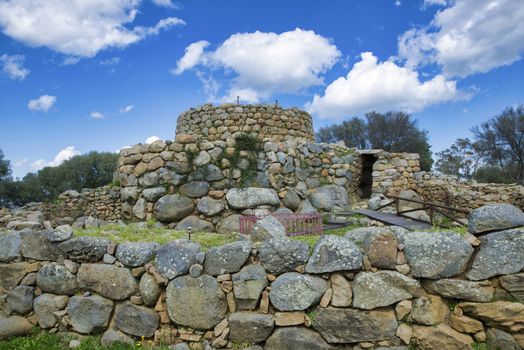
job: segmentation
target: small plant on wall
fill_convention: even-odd
[[[239,180],[239,186],[245,186],[251,180],[255,178],[257,173],[257,154],[263,150],[262,142],[259,139],[257,134],[240,133],[235,138],[235,146],[233,154],[229,155],[224,150],[223,157],[229,160],[231,164],[231,168],[241,168],[241,162],[248,161],[247,166],[241,169],[241,176]]]

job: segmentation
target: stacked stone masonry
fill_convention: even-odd
[[[278,106],[262,105],[242,105],[226,104],[218,106],[207,104],[184,112],[178,117],[176,135],[186,134],[197,135],[201,138],[213,141],[230,139],[238,132],[256,133],[260,139],[268,137],[276,141],[281,141],[292,138],[314,141],[314,134],[311,115],[306,112],[296,108],[284,109]]]
[[[204,251],[198,244],[187,240],[176,240],[161,246],[155,243],[124,243],[117,245],[104,238],[74,237],[64,228],[45,231],[20,230],[0,235],[0,338],[31,333],[33,325],[56,332],[72,331],[83,334],[103,333],[102,343],[106,345],[116,340],[131,343],[142,338],[164,344],[186,343],[189,348],[210,350],[223,348],[280,350],[327,349],[384,349],[407,350],[477,349],[485,342],[489,349],[521,349],[524,345],[524,230],[500,224],[500,208],[488,208],[472,227],[483,227],[491,233],[465,236],[450,232],[410,232],[397,227],[365,228],[350,231],[344,236],[322,236],[311,251],[307,243],[274,235],[260,242],[241,240]],[[524,214],[514,207],[516,211],[521,224]],[[498,227],[494,233],[490,223]]]

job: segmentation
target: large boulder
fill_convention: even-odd
[[[317,274],[330,272],[352,270],[358,270],[362,265],[362,255],[359,248],[351,241],[343,237],[328,235],[323,235],[317,242],[314,247],[313,252],[307,264],[305,269],[307,273],[315,273]]]
[[[144,198],[140,198],[134,205],[132,209],[133,215],[137,218],[141,220],[144,220],[147,216],[147,211],[148,213],[147,206],[147,202]]]
[[[309,196],[309,200],[312,205],[317,209],[319,209],[325,211],[330,211],[334,206],[334,204],[329,194],[324,192],[317,192],[319,191],[313,193]]]
[[[210,197],[206,196],[198,200],[197,205],[197,211],[207,216],[214,216],[218,214],[224,210],[225,209],[225,205],[223,201],[221,200],[214,199]]]
[[[264,188],[249,187],[247,188],[233,188],[228,191],[226,195],[226,199],[230,207],[236,209],[250,209],[263,205],[277,206],[281,203],[277,193],[274,189]]]
[[[241,215],[239,214],[232,214],[220,220],[217,226],[217,231],[218,233],[227,234],[236,233],[240,232],[240,221]]]
[[[167,195],[160,198],[156,203],[154,207],[154,212],[155,218],[162,222],[175,222],[180,220],[194,212],[195,207],[192,199],[188,197],[183,196],[176,194],[172,195]]]
[[[25,317],[18,316],[5,317],[7,318],[0,317],[0,340],[8,339],[8,338],[16,336],[23,336],[30,335],[33,330],[33,326]]]
[[[437,324],[439,325],[428,327],[430,326],[423,326],[415,325],[413,328],[412,342],[416,349],[439,350],[447,349],[462,350],[472,350],[471,345],[474,341],[471,336],[460,333],[445,324]]]
[[[230,340],[236,342],[258,343],[266,340],[274,329],[274,318],[272,315],[247,312],[237,312],[229,315],[228,319],[230,330]]]
[[[126,333],[139,337],[143,336],[149,338],[153,336],[159,324],[159,314],[153,310],[146,307],[135,305],[129,302],[125,302],[116,306],[114,318],[115,326],[120,330]]]
[[[154,276],[148,273],[144,273],[141,278],[139,284],[139,291],[144,304],[147,306],[151,306],[155,305],[162,291],[159,285]]]
[[[316,193],[322,194],[328,196],[332,205],[338,207],[346,207],[349,203],[349,198],[348,194],[346,190],[343,186],[336,185],[326,185],[319,187]]]
[[[10,289],[16,287],[25,276],[27,273],[32,272],[38,271],[41,265],[40,263],[35,263],[19,262],[21,263],[0,264],[0,289]]]
[[[492,300],[494,295],[494,289],[491,282],[476,282],[454,279],[441,279],[439,280],[427,280],[423,282],[423,286],[428,292],[440,295],[447,298],[479,302],[487,302]]]
[[[21,238],[19,232],[10,232],[12,233],[0,234],[0,262],[9,262],[14,260],[19,259],[20,255],[21,243]]]
[[[112,329],[107,329],[104,333],[100,341],[102,346],[106,347],[110,347],[114,345],[115,344],[126,344],[132,346],[136,345],[135,344],[134,340],[130,337],[118,331],[116,331]]]
[[[423,292],[418,281],[405,276],[395,271],[379,271],[375,273],[369,272],[361,272],[357,274],[353,282],[353,307],[357,308],[370,310],[379,307],[391,305],[399,301],[409,299],[415,296],[420,296]]]
[[[411,274],[416,277],[436,279],[456,276],[465,271],[469,260],[473,253],[473,249],[469,242],[458,234],[450,232],[409,232],[403,236],[404,249],[404,253],[411,269]]]
[[[281,275],[272,283],[269,297],[272,304],[275,308],[281,311],[298,311],[305,310],[319,302],[319,301],[328,288],[328,283],[321,278],[302,274],[294,272],[290,272]]]
[[[493,276],[515,273],[521,271],[524,267],[524,230],[507,230],[488,234],[480,238],[481,244],[480,249],[475,256],[471,267],[465,276],[471,280],[481,280],[489,278]]]
[[[450,312],[448,304],[444,301],[442,297],[435,295],[427,294],[429,295],[418,298],[413,301],[413,307],[411,315],[412,318],[416,323],[430,326],[443,322]]]
[[[287,208],[292,209],[290,210],[295,211],[299,208],[300,204],[300,198],[296,192],[295,190],[288,190],[286,194],[282,200],[282,204]]]
[[[66,309],[69,321],[73,329],[80,333],[89,334],[102,331],[108,324],[113,308],[113,302],[98,295],[87,296],[89,297],[79,296],[75,296],[70,299]]]
[[[524,214],[520,209],[513,205],[500,203],[501,204],[489,204],[476,209],[471,212],[468,223],[468,231],[473,234],[478,234],[491,231],[499,231],[524,226]]]
[[[237,307],[240,309],[245,309],[252,310],[256,308],[262,292],[268,284],[268,281],[266,273],[264,269],[261,265],[248,265],[241,269],[239,272],[232,275],[234,293],[236,300]]]
[[[317,333],[309,329],[302,327],[282,327],[276,329],[273,333],[267,340],[265,346],[265,350],[332,350],[335,348],[330,345]]]
[[[381,309],[368,311],[364,311],[353,309],[348,309],[328,307],[315,309],[316,316],[313,321],[313,328],[318,331],[327,342],[332,343],[349,343],[385,340],[395,336],[398,325],[395,313],[392,309]]]
[[[138,290],[138,286],[136,281],[129,269],[117,267],[113,265],[99,264],[82,264],[79,269],[77,275],[77,280],[80,288],[95,292],[107,298],[115,300],[123,300],[128,298]]]
[[[271,215],[269,215],[257,221],[253,226],[250,236],[251,241],[256,242],[262,242],[268,239],[277,238],[281,238],[281,239],[286,237],[286,229],[278,219]]]
[[[33,296],[34,288],[29,286],[17,286],[17,287],[7,292],[6,302],[11,310],[19,314],[24,314],[32,310],[33,302]]]
[[[187,275],[176,278],[169,283],[166,290],[166,299],[168,315],[177,325],[206,330],[211,329],[226,317],[227,310],[227,303],[225,294],[221,289],[219,284],[214,277],[203,275],[197,278],[193,278]]]
[[[215,232],[215,227],[211,222],[204,220],[200,219],[197,215],[190,215],[181,220],[176,226],[175,230],[180,230],[184,231],[191,227],[194,232]]]
[[[42,291],[55,294],[74,295],[78,290],[78,284],[75,275],[68,270],[65,266],[52,262],[44,265],[38,272],[36,276],[36,284]]]
[[[159,273],[167,279],[171,279],[189,272],[189,267],[193,264],[197,263],[197,255],[200,251],[201,248],[199,244],[184,239],[172,241],[167,243],[157,250],[155,263]]]
[[[251,252],[251,243],[248,241],[239,241],[211,248],[207,251],[205,261],[205,270],[207,274],[214,276],[220,275],[221,274],[234,273],[239,271],[248,259]]]
[[[289,239],[282,239],[274,238],[264,241],[261,245],[258,252],[261,262],[265,269],[270,273],[275,275],[279,275],[283,273],[294,271],[298,266],[305,265],[309,257],[309,245],[305,242]]]
[[[61,242],[66,240],[70,238],[73,234],[73,230],[71,226],[67,224],[58,226],[53,230],[48,230],[44,231],[44,234],[47,240],[51,242]]]
[[[20,247],[23,258],[38,260],[56,260],[60,256],[60,252],[55,243],[51,242],[46,238],[45,231],[34,232],[28,229],[20,231],[21,243]]]
[[[500,301],[493,302],[483,303],[465,302],[459,303],[458,306],[463,310],[464,314],[479,320],[491,327],[495,327],[508,332],[515,333],[524,331],[524,304],[516,302]]]
[[[112,243],[108,239],[86,236],[72,238],[59,244],[59,249],[70,259],[77,262],[96,262],[102,259],[107,250],[107,247]]]
[[[182,185],[179,189],[180,195],[192,198],[198,198],[206,196],[209,191],[210,187],[209,183],[204,181],[194,181]]]
[[[142,191],[142,196],[148,201],[153,203],[155,202],[164,195],[166,194],[166,188],[164,187],[156,187],[154,188],[147,188]]]
[[[120,262],[126,266],[135,267],[141,266],[150,261],[153,257],[156,251],[160,246],[158,243],[148,242],[137,242],[135,243],[123,243],[118,245],[116,252],[116,256]]]
[[[54,327],[58,323],[58,318],[55,314],[56,311],[63,310],[68,303],[69,297],[66,296],[44,293],[34,299],[33,305],[34,315],[36,318],[40,327],[46,329]]]

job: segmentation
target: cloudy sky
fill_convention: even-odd
[[[112,152],[126,145],[174,137],[177,116],[184,110],[207,102],[218,103],[234,101],[238,95],[246,103],[279,101],[284,107],[303,107],[313,114],[316,128],[372,111],[402,110],[412,113],[429,132],[434,151],[442,150],[459,137],[470,136],[469,129],[510,106],[524,103],[524,0],[249,0],[193,0],[189,1],[153,0],[0,0],[0,147],[12,162],[16,176],[48,166],[54,166],[74,155],[92,150]]]

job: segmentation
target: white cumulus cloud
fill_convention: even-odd
[[[429,64],[438,64],[446,76],[454,76],[463,77],[477,73],[485,73],[497,67],[508,65],[522,58],[524,51],[524,7],[522,0],[458,0],[446,2],[450,5],[438,11],[429,26],[423,28],[408,30],[399,37],[399,57],[406,60],[407,65],[413,67]],[[445,5],[446,1],[426,0],[424,4],[434,4]]]
[[[134,105],[126,105],[128,106],[124,106],[119,109],[119,113],[123,114],[128,113],[134,108]]]
[[[204,41],[194,43],[187,47],[185,54],[178,62],[177,67],[171,71],[176,74],[180,74],[186,70],[198,66],[211,69],[222,68],[227,72],[231,71],[235,73],[235,77],[230,81],[230,87],[226,94],[227,99],[237,92],[242,100],[256,101],[269,98],[273,93],[296,93],[312,86],[323,84],[323,74],[335,64],[340,56],[339,50],[331,43],[329,39],[317,34],[313,31],[298,29],[278,34],[271,32],[236,33],[228,38],[213,51],[203,51],[208,44]]]
[[[39,170],[45,167],[53,167],[57,166],[61,164],[65,161],[81,153],[77,150],[76,150],[74,146],[69,146],[59,151],[55,156],[54,159],[48,162],[44,159],[40,159],[35,161],[30,164],[31,168],[35,170]]]
[[[24,80],[29,74],[31,71],[23,66],[25,58],[25,55],[10,55],[4,54],[0,56],[0,63],[2,67],[2,72],[9,78],[13,80]]]
[[[152,143],[161,139],[157,136],[153,136],[155,135],[151,136],[147,138],[146,137],[145,143],[148,144]]]
[[[39,97],[35,99],[29,101],[28,106],[28,108],[32,111],[36,112],[37,111],[48,112],[56,102],[56,97],[51,95],[46,94]]]
[[[170,8],[176,8],[175,4],[170,0],[152,0],[153,3],[158,6]]]
[[[418,73],[406,67],[401,67],[391,61],[380,62],[371,52],[363,52],[361,56],[361,61],[357,62],[345,77],[340,77],[327,86],[323,96],[315,95],[312,102],[308,103],[306,107],[311,113],[316,113],[319,117],[334,119],[372,111],[384,112],[390,110],[400,110],[410,112],[420,111],[428,105],[465,98],[464,94],[457,89],[455,81],[447,80],[443,75],[438,75],[431,79],[424,82],[420,81]]]
[[[4,34],[34,47],[45,46],[53,50],[69,55],[87,57],[95,56],[98,52],[109,47],[124,47],[137,42],[149,36],[158,34],[161,30],[177,25],[185,24],[184,20],[174,17],[164,18],[152,27],[136,26],[132,28],[127,28],[135,20],[141,0],[71,0],[67,1],[59,0],[18,0],[14,1],[0,0],[0,29]]]
[[[97,111],[93,111],[90,113],[90,117],[94,119],[103,119],[105,116],[101,113]]]

